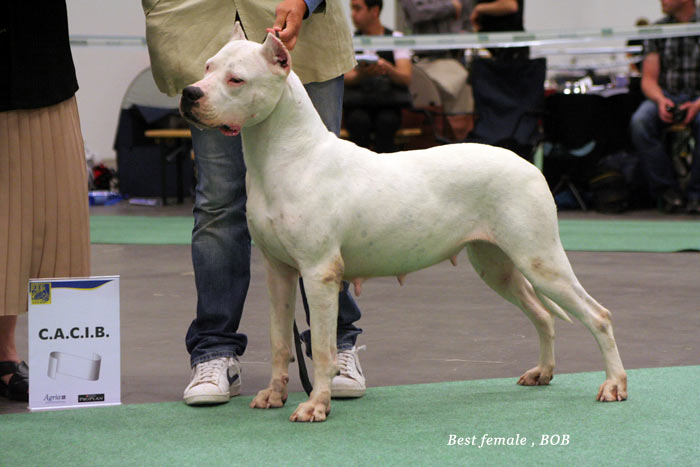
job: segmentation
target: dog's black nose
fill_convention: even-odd
[[[198,87],[194,86],[188,86],[183,89],[182,94],[184,100],[191,102],[195,102],[201,98],[204,94],[202,90]]]

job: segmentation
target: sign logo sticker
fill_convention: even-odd
[[[30,288],[31,304],[36,305],[51,304],[51,282],[42,282],[40,283],[30,283]]]

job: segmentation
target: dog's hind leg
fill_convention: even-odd
[[[547,385],[553,377],[553,372],[555,364],[554,353],[554,318],[537,297],[532,286],[514,265],[508,256],[496,245],[482,241],[475,241],[467,244],[467,250],[468,256],[473,266],[481,278],[500,295],[523,311],[535,326],[539,337],[539,357],[537,366],[524,373],[517,382],[522,385]]]
[[[271,302],[270,321],[270,339],[272,355],[272,375],[268,388],[261,390],[251,402],[249,407],[266,409],[282,407],[287,400],[288,367],[293,358],[292,350],[293,334],[293,322],[296,297],[296,283],[299,273],[287,265],[266,258],[267,280],[268,289]]]
[[[582,322],[593,334],[603,355],[606,371],[606,380],[599,388],[597,400],[604,401],[619,401],[627,399],[627,376],[622,364],[614,337],[610,312],[590,296],[583,288],[574,274],[565,252],[557,239],[547,245],[540,240],[538,248],[532,248],[532,243],[528,251],[519,251],[520,254],[509,254],[518,268],[534,287],[537,293],[547,297]],[[540,233],[538,239],[547,239],[547,235]]]

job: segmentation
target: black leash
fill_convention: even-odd
[[[293,320],[293,327],[294,337],[298,366],[299,374],[303,388],[308,395],[310,395],[313,387],[310,381],[305,363],[305,358],[302,346],[299,332],[297,327],[296,320]],[[306,314],[309,315],[309,310],[307,300],[302,300]],[[303,284],[300,277],[299,282],[300,288],[303,295],[304,291]]]
[[[311,394],[313,387],[309,379],[308,373],[305,362],[305,358],[297,325],[295,318],[293,321],[293,329],[296,353],[297,355],[298,369],[302,385],[307,395]],[[302,300],[306,315],[306,316],[310,316],[307,300]],[[302,294],[304,293],[303,283],[300,277],[299,279],[299,283]],[[280,35],[278,30],[274,30],[275,36],[279,39]]]

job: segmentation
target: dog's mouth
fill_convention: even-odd
[[[236,126],[222,125],[218,127],[219,129],[224,135],[229,136],[236,136],[241,133],[240,132],[241,129],[240,126],[234,125]]]
[[[187,110],[182,110],[181,108],[181,114],[185,119],[191,123],[196,127],[200,129],[204,129],[206,127],[191,111]]]
[[[213,128],[217,128],[223,134],[227,136],[235,136],[240,135],[241,127],[237,125],[228,126],[230,125],[222,125],[215,127],[205,124],[190,111],[187,110],[180,113],[184,116],[183,117],[199,129]]]

